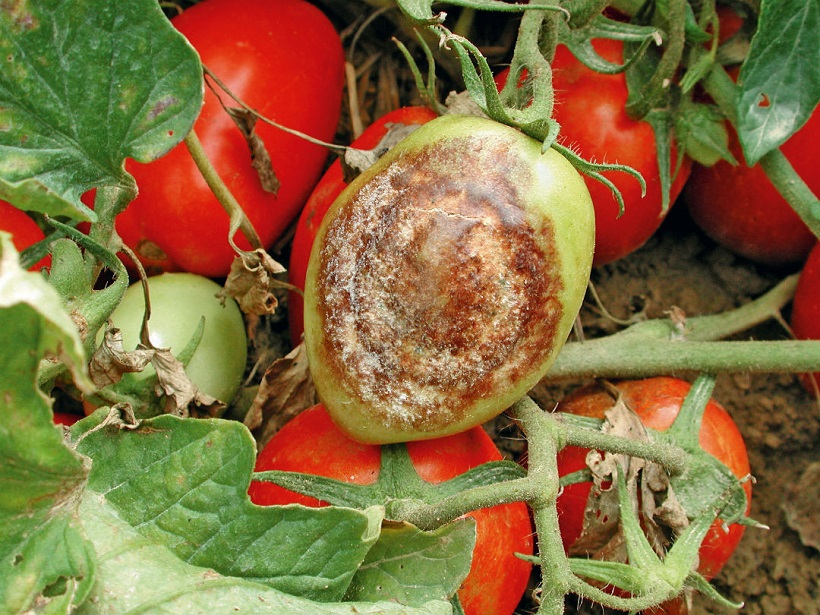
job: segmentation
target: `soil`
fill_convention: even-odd
[[[770,529],[747,528],[738,550],[713,583],[727,598],[746,604],[739,612],[745,615],[820,615],[820,556],[817,530],[820,514],[818,435],[820,431],[820,408],[793,374],[720,374],[713,396],[730,412],[745,438],[755,481],[750,516]],[[674,305],[692,316],[718,312],[738,306],[762,294],[792,270],[775,270],[755,265],[715,245],[694,226],[682,205],[676,205],[658,233],[642,248],[626,258],[595,270],[592,279],[602,303],[615,318],[626,319],[640,309],[650,317],[660,317]],[[620,326],[603,318],[591,302],[581,311],[585,330],[597,335]],[[773,320],[741,335],[737,339],[785,339],[789,334],[783,325]],[[533,394],[544,407],[555,403],[564,392],[580,383],[557,386],[541,385]],[[695,596],[693,614],[725,614],[738,612],[717,606],[701,596]],[[599,605],[568,604],[567,614],[606,614]],[[519,613],[533,612],[533,604],[528,601],[520,606]],[[507,450],[514,456],[517,452],[506,439]]]

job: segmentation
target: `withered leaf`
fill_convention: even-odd
[[[393,146],[417,129],[420,125],[414,124],[386,123],[387,132],[375,147],[369,150],[353,148],[347,148],[340,160],[343,172],[344,182],[349,183],[362,172],[371,166]]]
[[[655,551],[662,556],[668,548],[671,536],[680,532],[689,522],[670,485],[668,475],[661,465],[640,458],[619,454],[592,450],[587,456],[587,464],[593,474],[593,484],[585,511],[582,534],[569,549],[570,555],[590,557],[618,562],[626,562],[627,556],[624,536],[619,524],[620,510],[616,483],[616,472],[624,471],[628,493],[628,498],[638,515],[647,538]],[[606,419],[601,429],[606,433],[637,440],[649,440],[650,436],[637,414],[619,396],[611,408],[604,413]]]
[[[262,249],[247,252],[242,250],[232,263],[231,270],[222,290],[217,295],[223,298],[231,297],[237,301],[241,310],[245,314],[261,315],[274,313],[279,304],[278,294],[283,294],[292,287],[276,276],[286,272],[285,268]]]
[[[261,449],[285,423],[298,414],[316,403],[316,391],[309,371],[306,351],[303,342],[285,356],[274,361],[264,374],[255,398],[245,418],[245,425],[254,432],[258,445]]]
[[[212,416],[217,416],[225,407],[224,403],[208,395],[202,394],[185,372],[183,364],[175,358],[169,349],[154,349],[155,353],[152,362],[157,374],[159,393],[165,396],[165,405],[164,412],[184,417],[190,416],[190,409],[193,405],[199,412]]]
[[[105,331],[103,341],[93,354],[89,363],[89,370],[93,383],[100,388],[119,382],[124,374],[142,371],[152,360],[154,353],[153,349],[140,347],[132,351],[124,351],[122,335],[120,330],[112,326],[108,326]]]
[[[266,148],[264,143],[255,130],[257,118],[253,113],[244,108],[226,108],[229,114],[246,140],[250,150],[252,166],[257,173],[263,190],[273,194],[277,193],[281,184],[273,168],[270,155]]]

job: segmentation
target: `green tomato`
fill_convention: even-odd
[[[460,432],[482,423],[508,408],[544,376],[569,335],[585,294],[594,250],[594,209],[584,180],[564,157],[514,129],[481,117],[446,116],[429,121],[392,149],[341,193],[324,219],[310,256],[305,287],[305,344],[318,394],[336,424],[357,441],[377,444],[433,438]]]
[[[188,375],[201,392],[227,403],[232,401],[240,386],[247,358],[247,340],[243,317],[236,303],[229,299],[223,304],[216,294],[222,289],[216,282],[204,277],[187,273],[168,273],[148,278],[151,307],[149,327],[151,343],[158,348],[170,348],[173,355],[178,356],[198,334],[200,323],[204,323],[200,341],[185,368]],[[145,305],[142,285],[136,282],[127,290],[121,302],[111,315],[112,324],[121,330],[124,350],[133,350],[138,343]],[[156,374],[150,364],[144,371],[128,375],[115,387],[130,392],[146,387],[147,380]]]

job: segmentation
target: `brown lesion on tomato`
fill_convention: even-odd
[[[476,402],[502,392],[542,364],[558,340],[554,340],[562,309],[557,296],[563,287],[550,224],[532,228],[519,193],[525,172],[514,153],[467,138],[461,142],[445,141],[447,148],[430,147],[398,159],[359,189],[327,229],[317,280],[319,315],[323,324],[323,354],[339,382],[388,426],[399,425],[420,430],[435,430],[458,419]]]

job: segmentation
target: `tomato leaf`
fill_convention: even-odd
[[[375,613],[386,615],[448,615],[451,611],[448,603],[432,602],[417,609],[394,603],[319,603],[286,594],[248,579],[224,576],[211,569],[180,561],[176,554],[160,541],[148,539],[104,504],[104,496],[89,491],[81,506],[82,517],[94,520],[87,525],[87,532],[97,551],[99,559],[99,574],[93,597],[77,612],[81,615],[145,612],[186,614],[247,612],[259,615],[347,615]],[[283,551],[278,550],[268,555],[275,560]]]
[[[476,533],[474,519],[461,519],[432,531],[421,531],[417,527],[404,523],[386,524],[377,543],[369,552],[363,564],[356,574],[347,593],[347,599],[372,601],[389,600],[413,606],[419,606],[431,600],[447,600],[454,594],[469,573]]]
[[[203,94],[202,70],[196,52],[168,21],[155,0],[137,0],[116,4],[103,0],[38,1],[5,3],[0,15],[0,117],[0,196],[25,209],[86,220],[96,220],[94,212],[80,202],[80,195],[93,187],[118,186],[134,191],[134,179],[122,169],[126,157],[147,162],[167,152],[185,136],[199,112]]]
[[[64,446],[61,431],[54,426],[49,403],[35,384],[40,361],[43,355],[61,352],[67,364],[75,366],[75,380],[86,388],[92,387],[88,377],[82,373],[83,350],[74,325],[63,308],[60,296],[40,275],[20,268],[8,234],[0,232],[0,366],[0,494],[0,601],[4,613],[26,613],[37,600],[44,612],[65,613],[83,601],[92,586],[95,560],[93,550],[84,539],[76,517],[77,504],[88,471],[83,459]]]
[[[767,153],[780,146],[809,119],[820,98],[820,48],[818,44],[820,28],[820,4],[801,0],[783,0],[763,3],[757,31],[752,40],[748,58],[741,67],[738,83],[740,90],[737,100],[738,134],[748,166],[753,165]]]
[[[325,601],[340,599],[368,550],[377,539],[382,513],[378,506],[363,511],[341,508],[307,509],[300,507],[256,507],[246,495],[255,458],[255,447],[251,434],[237,421],[185,419],[166,415],[142,422],[130,431],[103,425],[79,437],[78,450],[94,461],[87,486],[101,494],[122,520],[135,527],[145,539],[166,545],[178,558],[195,566],[210,568],[223,575],[245,578],[294,595]]]

